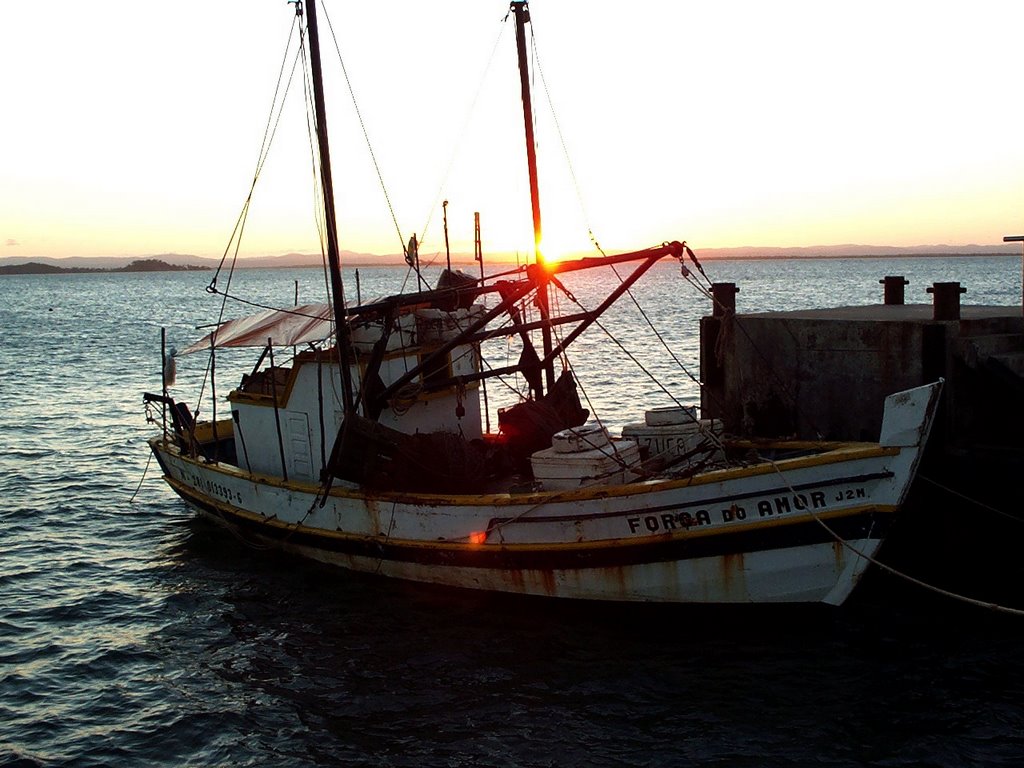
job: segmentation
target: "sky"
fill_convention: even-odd
[[[534,87],[545,253],[592,250],[591,235],[609,253],[683,239],[696,249],[752,246],[992,244],[1024,231],[1024,109],[1019,86],[1024,69],[1024,4],[1016,0],[815,2],[679,1],[532,0]],[[145,256],[174,253],[218,257],[225,251],[253,178],[295,10],[284,0],[184,0],[117,4],[4,0],[0,4],[0,257]],[[319,0],[340,243],[348,251],[392,255],[415,232],[428,252],[444,251],[441,201],[446,200],[452,252],[472,252],[474,211],[480,212],[484,251],[531,252],[532,235],[513,27],[505,0],[355,2]],[[301,79],[295,77],[253,196],[240,250],[243,256],[319,251]],[[339,50],[356,102],[340,72]]]

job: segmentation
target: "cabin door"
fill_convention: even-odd
[[[310,480],[314,477],[312,463],[307,413],[285,411],[285,428],[289,460],[289,478]]]

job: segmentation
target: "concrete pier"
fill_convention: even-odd
[[[1024,319],[1015,308],[949,305],[951,290],[936,294],[936,306],[893,304],[704,317],[701,323],[702,416],[722,419],[735,435],[765,437],[795,436],[804,439],[877,440],[884,398],[890,393],[945,377],[944,409],[938,428],[951,449],[1002,444],[1019,450],[1024,392]],[[935,319],[954,315],[960,319]]]
[[[722,419],[727,434],[748,437],[795,437],[801,439],[878,440],[885,396],[943,377],[946,381],[937,417],[908,506],[884,551],[886,562],[922,580],[960,594],[1024,608],[1018,584],[1024,583],[1024,563],[1018,555],[1024,540],[1024,514],[1021,510],[1019,480],[1024,470],[1024,318],[1019,307],[960,305],[961,287],[954,283],[935,285],[934,304],[904,305],[891,295],[889,304],[813,310],[744,314],[725,311],[701,320],[702,417]],[[894,581],[877,575],[888,591]],[[890,278],[889,290],[903,287]]]

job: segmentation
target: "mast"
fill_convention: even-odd
[[[527,0],[513,0],[510,7],[515,14],[517,49],[523,107],[526,147],[536,255],[539,261],[541,259],[540,246],[542,234],[539,194],[531,96],[526,48],[525,24],[530,20]]]
[[[541,245],[542,232],[532,107],[529,73],[526,51],[526,38],[525,25],[530,19],[526,0],[512,0],[510,8],[515,15],[518,61],[523,107],[526,145],[533,223],[536,261],[543,267],[543,256],[541,252]],[[543,322],[542,333],[544,356],[548,361],[545,367],[546,382],[549,391],[554,383],[554,361],[548,359],[552,350],[552,337],[548,293],[549,280],[546,272],[542,267],[538,272],[537,306]]]
[[[340,363],[344,405],[346,414],[354,411],[354,392],[351,378],[350,363],[351,345],[341,272],[327,126],[316,10],[316,0],[305,0],[307,25],[309,41],[316,127],[327,241],[328,258],[336,339]],[[302,14],[302,2],[298,2],[296,10],[297,14]]]

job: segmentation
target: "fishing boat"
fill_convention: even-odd
[[[341,277],[320,66],[315,0],[298,3],[309,43],[330,282],[328,301],[260,312],[222,324],[183,353],[250,345],[261,350],[254,367],[227,396],[231,416],[198,420],[186,404],[163,392],[144,396],[151,418],[163,428],[148,442],[171,489],[194,509],[248,541],[355,571],[450,587],[583,600],[683,603],[844,603],[875,557],[915,475],[939,396],[940,381],[888,397],[878,443],[744,442],[729,440],[721,423],[703,419],[685,404],[638,410],[635,421],[614,435],[582,405],[568,354],[569,347],[647,272],[661,260],[696,261],[687,244],[676,240],[638,251],[563,261],[535,262],[475,278],[448,268],[435,285],[365,303],[346,304]],[[555,312],[552,293],[570,294],[561,279],[612,266],[632,269],[594,308]],[[540,242],[540,212],[525,45],[529,13],[525,0],[514,0],[510,14],[516,25],[535,242]],[[489,405],[482,396],[487,380],[510,377],[526,383],[498,411],[498,429],[489,429]],[[519,360],[496,367],[482,355],[487,342],[500,336],[518,339]],[[274,361],[298,349],[285,364]],[[412,242],[406,257],[415,266]]]

